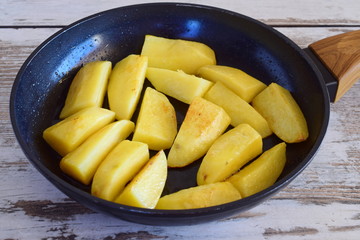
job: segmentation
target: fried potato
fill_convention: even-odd
[[[103,127],[111,122],[115,120],[115,113],[107,109],[96,107],[92,107],[88,108],[85,108],[55,124],[46,129],[43,133],[43,137],[48,144],[56,151],[62,156],[64,156],[70,152],[74,150],[81,144],[91,135]]]
[[[90,107],[102,107],[103,102],[109,77],[111,72],[112,64],[110,61],[95,61],[86,64],[79,70],[72,81],[66,98],[64,107],[63,107],[59,118],[63,119],[77,112],[82,109]]]
[[[167,161],[165,153],[161,150],[154,156],[148,162],[134,178],[125,188],[118,198],[114,202],[130,206],[139,207],[152,209],[156,206],[164,188],[167,176]]]
[[[196,97],[189,107],[184,120],[175,139],[168,155],[168,167],[183,167],[202,157],[207,151],[215,140],[226,130],[230,123],[230,118],[224,110],[220,107],[200,97]]]
[[[261,136],[248,124],[241,124],[222,135],[213,143],[203,159],[197,174],[197,181],[198,185],[202,185],[212,183],[223,181],[239,170],[243,166],[258,155],[262,153],[262,149],[263,145]]]
[[[107,156],[100,165],[95,173],[91,188],[91,194],[97,197],[110,201],[114,201],[124,188],[127,183],[134,178],[134,177],[149,160],[149,151],[146,144],[139,142],[124,140],[117,145]]]
[[[149,87],[145,91],[135,129],[133,137],[133,141],[139,141],[148,144],[150,150],[158,150],[167,149],[171,147],[177,133],[177,128],[176,113],[174,108],[168,99],[165,95]]]
[[[198,75],[203,78],[209,80],[213,82],[221,82],[244,100],[249,103],[261,91],[266,88],[266,85],[260,81],[239,69],[231,67],[218,65],[210,65],[201,67],[198,71]]]
[[[227,182],[220,182],[216,183],[203,185],[181,190],[177,192],[161,197],[158,202],[156,209],[170,209],[174,210],[179,209],[188,209],[209,207],[218,205],[234,201],[241,199],[241,195],[231,183]]]
[[[216,60],[214,51],[209,47],[204,44],[199,42],[177,39],[171,39],[154,36],[150,35],[146,35],[144,43],[142,48],[141,55],[149,57],[149,67],[152,67],[168,69],[176,71],[176,70],[180,69],[189,74],[195,74],[198,68],[205,65],[216,64]]]
[[[134,129],[135,124],[128,120],[120,120],[107,125],[86,139],[80,146],[61,159],[60,163],[60,167],[63,172],[86,185],[89,185],[98,167],[107,155],[115,146],[119,142],[127,138]]]
[[[145,79],[145,75],[148,63],[148,60],[146,56],[141,56],[132,54],[123,59],[116,64],[110,76],[109,82],[107,90],[109,106],[110,110],[114,111],[116,115],[116,119],[121,120],[123,119],[130,120],[135,110],[138,103]]]
[[[280,175],[284,168],[286,161],[286,144],[283,142],[278,144],[270,149],[264,152],[259,158],[255,160],[243,169],[242,169],[227,180],[231,183],[238,189],[240,193],[243,198],[247,197],[263,190],[269,187],[274,184]]]
[[[212,85],[213,83],[204,79],[191,75],[187,74],[180,70],[176,71],[168,70],[169,69],[153,68],[149,67],[146,73],[146,77],[157,90],[165,94],[185,103],[190,104],[195,97],[202,97],[206,92]]]
[[[269,86],[253,99],[252,104],[255,109],[266,119],[269,125],[272,130],[279,138],[288,143],[295,143],[305,141],[309,136],[306,120],[299,106],[288,90],[275,83],[271,83]]]

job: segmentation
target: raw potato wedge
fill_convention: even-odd
[[[306,120],[300,108],[288,90],[275,83],[271,83],[268,87],[255,97],[252,103],[253,107],[266,119],[269,125],[272,130],[279,138],[288,143],[293,143],[305,141],[309,136]]]
[[[101,107],[103,103],[104,98],[109,77],[111,72],[112,64],[110,61],[95,61],[86,64],[80,69],[74,78],[70,86],[65,102],[65,104],[60,114],[60,119],[65,118],[77,112],[82,109],[89,107]]]
[[[153,36],[151,35],[146,35],[142,50],[140,55],[148,56],[149,60],[149,67],[163,68],[173,70],[178,70],[180,69],[189,74],[195,74],[198,68],[205,65],[216,64],[216,60],[214,51],[209,47],[204,44],[198,42],[176,39],[171,39]]]
[[[91,194],[97,197],[110,201],[114,201],[124,188],[127,183],[139,172],[149,159],[149,151],[147,145],[143,143],[126,140],[124,140],[117,145],[107,156],[102,162],[95,173],[92,184],[91,190]]]
[[[118,198],[114,201],[117,203],[137,207],[145,208],[154,209],[161,195],[164,188],[167,176],[167,161],[165,153],[163,151],[159,151],[156,155],[152,157],[149,161],[144,167],[125,188]]]
[[[220,182],[211,184],[199,186],[181,190],[177,192],[161,197],[158,202],[156,209],[170,209],[174,210],[179,209],[189,209],[209,207],[218,205],[242,199],[240,194],[233,185],[228,182]]]
[[[136,124],[136,126],[132,140],[137,141],[143,142],[148,144],[150,150],[158,150],[167,149],[171,147],[177,133],[177,128],[176,113],[174,108],[168,99],[165,95],[149,87],[145,91],[145,92],[140,109],[139,115]]]
[[[284,142],[278,144],[270,149],[266,151],[257,159],[243,169],[242,169],[227,180],[235,186],[238,190],[243,198],[252,195],[265,189],[269,187],[274,184],[282,172],[286,162],[286,145]]]
[[[135,125],[134,123],[128,120],[121,120],[109,124],[98,131],[85,140],[79,147],[62,158],[60,162],[60,167],[63,172],[86,185],[90,184],[95,172],[99,165],[110,151],[121,141],[127,138],[134,129]]]
[[[259,93],[267,86],[262,82],[251,76],[239,69],[226,66],[214,65],[202,66],[198,71],[198,75],[203,78],[215,82],[221,82],[227,87],[234,92],[244,100],[249,103]]]
[[[204,98],[218,105],[224,109],[231,118],[231,125],[235,127],[242,123],[246,123],[253,127],[260,135],[264,138],[272,134],[272,131],[269,126],[267,122],[252,106],[237,95],[220,82],[216,82],[204,96]]]
[[[83,109],[52,126],[46,129],[43,133],[43,137],[48,144],[56,151],[62,156],[64,156],[70,152],[74,150],[81,144],[90,136],[97,131],[114,120],[115,118],[115,113],[109,110],[103,108],[95,107],[92,107]]]
[[[176,71],[165,69],[148,67],[146,74],[146,77],[157,90],[166,94],[185,103],[190,104],[195,97],[199,96],[203,96],[213,83],[207,80],[191,75],[187,74],[180,70]]]
[[[130,55],[116,64],[111,74],[107,90],[109,105],[110,110],[114,111],[118,120],[125,119],[130,120],[135,110],[139,100],[145,78],[146,69],[147,69],[148,58],[145,56],[134,55]]]
[[[231,120],[225,111],[220,107],[200,97],[196,97],[189,107],[184,120],[181,126],[168,155],[168,167],[183,167],[193,162],[201,157],[205,154],[212,144],[226,129],[229,125]]]
[[[203,159],[197,174],[197,181],[198,185],[208,184],[223,181],[239,170],[243,166],[258,155],[262,153],[262,139],[258,132],[256,132],[249,124],[241,124],[230,130],[218,138],[210,148]]]

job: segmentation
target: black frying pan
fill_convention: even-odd
[[[24,152],[33,165],[50,181],[58,188],[73,199],[92,209],[113,215],[126,220],[147,224],[160,224],[169,225],[198,223],[224,217],[250,208],[260,203],[288,184],[307,166],[320,146],[328,126],[329,112],[329,96],[322,75],[307,54],[290,40],[272,28],[258,21],[236,13],[211,7],[186,4],[158,3],[124,7],[103,12],[83,19],[59,31],[39,46],[28,58],[18,73],[12,89],[10,107],[11,118],[15,134]],[[105,201],[89,195],[89,187],[82,185],[63,174],[58,167],[60,158],[42,139],[42,131],[55,122],[63,105],[70,81],[83,63],[95,60],[109,60],[115,63],[132,53],[140,53],[145,34],[198,41],[206,44],[215,50],[218,64],[239,68],[267,84],[275,82],[290,90],[303,111],[308,123],[310,135],[307,141],[297,144],[289,144],[287,150],[287,163],[284,171],[279,179],[272,187],[247,198],[219,206],[189,210],[148,210],[125,206]],[[164,194],[195,185],[196,181],[196,173],[200,160],[185,168],[170,170]],[[188,106],[171,99],[177,110],[180,125]],[[264,139],[264,150],[281,141],[274,136]]]

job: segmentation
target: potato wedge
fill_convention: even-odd
[[[119,120],[121,121],[114,122],[107,125],[89,137],[77,148],[61,159],[60,163],[60,167],[63,172],[86,185],[90,184],[97,168],[111,150],[121,141],[127,138],[134,129],[135,125],[134,123],[128,120]]]
[[[241,124],[225,133],[216,140],[210,148],[203,159],[197,174],[197,181],[198,185],[208,184],[223,181],[239,170],[243,166],[262,152],[262,139],[258,132],[256,132],[249,124]]]
[[[60,114],[60,119],[63,119],[77,112],[82,109],[89,107],[102,107],[103,102],[109,77],[111,72],[112,64],[110,61],[95,61],[86,64],[79,70],[71,83],[65,102],[65,104]]]
[[[231,125],[235,127],[243,123],[247,123],[252,127],[264,138],[272,134],[272,131],[269,126],[267,122],[252,106],[237,95],[220,82],[216,82],[204,96],[204,99],[208,100],[218,105],[224,109],[231,118]]]
[[[257,159],[244,168],[242,169],[227,180],[235,186],[238,190],[243,198],[252,195],[265,189],[269,187],[274,184],[280,175],[284,168],[286,161],[286,144],[283,142],[278,144],[270,149],[266,151]]]
[[[114,111],[116,115],[116,119],[120,120],[123,119],[130,120],[135,110],[139,100],[145,78],[146,69],[147,69],[148,60],[146,56],[141,56],[132,54],[123,59],[116,64],[110,76],[109,82],[107,90],[109,105],[110,110]]]
[[[207,151],[215,140],[224,132],[229,125],[231,120],[225,111],[220,107],[200,97],[196,97],[189,107],[184,120],[181,126],[168,155],[168,167],[183,167],[202,157]]]
[[[218,205],[234,201],[241,199],[241,196],[234,186],[228,182],[220,182],[212,184],[203,185],[181,190],[177,192],[161,197],[158,202],[156,209],[170,209],[174,210],[179,209],[189,209],[209,207]]]
[[[279,138],[288,143],[293,143],[305,141],[309,136],[306,120],[299,106],[294,99],[291,94],[288,90],[275,83],[271,83],[268,87],[255,97],[252,103],[253,107],[266,119],[269,125],[272,130]]]
[[[213,83],[207,80],[191,75],[187,74],[180,70],[176,71],[165,69],[148,67],[146,74],[146,77],[157,90],[180,101],[190,104],[195,97],[199,96],[203,96]]]
[[[163,68],[173,70],[182,70],[189,74],[195,74],[198,68],[204,65],[216,64],[216,60],[214,51],[209,47],[204,44],[198,42],[176,39],[171,39],[153,36],[151,35],[146,35],[141,54],[149,58],[149,67]]]
[[[145,91],[135,129],[132,141],[139,141],[148,144],[150,150],[158,150],[167,149],[171,147],[177,133],[177,128],[176,113],[174,108],[166,96],[152,88],[148,87]]]
[[[141,169],[145,165],[149,159],[149,151],[146,144],[139,142],[124,140],[117,145],[107,156],[102,162],[95,173],[92,184],[91,190],[91,194],[97,197],[110,201],[114,201],[117,196],[121,193],[125,186]]]
[[[213,82],[221,82],[227,87],[234,92],[244,100],[249,103],[259,93],[266,88],[266,85],[260,81],[239,69],[226,66],[214,65],[202,66],[198,71],[198,75],[203,78],[209,80]]]
[[[167,174],[167,161],[165,153],[163,151],[159,151],[156,155],[152,157],[149,161],[142,169],[134,178],[125,188],[118,198],[114,202],[130,206],[154,209],[161,195],[165,185]]]
[[[62,156],[64,156],[70,152],[74,150],[82,143],[91,135],[103,127],[111,122],[115,120],[115,113],[109,110],[103,108],[95,107],[90,107],[79,111],[48,128],[43,132],[43,137],[48,144],[56,151]]]

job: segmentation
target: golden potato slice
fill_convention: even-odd
[[[125,119],[130,120],[135,110],[139,100],[145,78],[148,60],[146,56],[130,55],[125,58],[116,64],[111,74],[107,90],[109,105],[110,110],[114,111],[118,120]]]
[[[141,54],[149,58],[149,67],[163,68],[173,70],[182,70],[189,74],[195,74],[198,68],[205,65],[216,64],[216,60],[214,51],[209,47],[204,44],[198,42],[176,39],[171,39],[153,36],[151,35],[146,35]]]
[[[157,90],[180,101],[190,104],[195,97],[199,96],[203,96],[213,83],[204,79],[191,75],[187,74],[180,70],[174,71],[166,69],[154,68],[149,67],[146,73],[146,77]]]
[[[246,123],[253,127],[260,135],[264,138],[272,134],[272,132],[267,122],[252,106],[237,95],[220,82],[216,82],[204,96],[205,99],[210,101],[218,105],[224,109],[231,118],[231,125],[235,127],[242,123]]]
[[[158,150],[167,149],[171,147],[177,133],[177,128],[176,113],[174,108],[168,99],[165,95],[149,87],[145,91],[135,129],[133,137],[133,141],[139,141],[148,144],[149,148],[153,150]]]
[[[227,180],[235,186],[239,191],[242,197],[247,197],[263,190],[269,187],[274,184],[282,172],[286,162],[286,145],[284,142],[277,145],[266,151],[257,159],[244,168],[234,175]]]
[[[60,114],[60,119],[65,118],[77,112],[82,109],[89,107],[101,107],[103,103],[109,76],[111,72],[112,64],[110,61],[95,61],[86,64],[79,70],[71,83],[65,102],[65,104]]]
[[[91,194],[97,197],[110,201],[114,201],[124,188],[127,183],[139,172],[149,159],[149,151],[146,144],[139,142],[124,140],[117,145],[107,156],[102,162],[95,173],[92,184],[91,190]]]
[[[257,96],[254,99],[252,103],[253,107],[266,119],[269,125],[272,130],[279,138],[288,143],[294,143],[304,141],[307,139],[309,134],[308,131],[306,120],[300,108],[288,90],[275,83],[272,83]]]
[[[229,125],[231,120],[225,111],[220,107],[200,97],[196,97],[189,107],[184,120],[181,126],[168,155],[168,167],[183,167],[202,157],[207,151],[211,145],[226,129]]]
[[[46,129],[43,133],[43,137],[48,144],[56,151],[62,156],[64,156],[70,152],[74,150],[82,143],[91,135],[103,127],[111,122],[115,120],[115,113],[109,110],[103,108],[95,107],[90,107],[79,111],[76,113],[66,118],[54,125]]]
[[[177,192],[161,197],[158,202],[156,209],[170,209],[174,210],[179,209],[189,209],[209,207],[227,203],[241,199],[241,196],[234,186],[228,182],[219,182],[217,183],[203,185],[181,190]]]
[[[118,142],[123,140],[127,138],[134,129],[135,125],[134,123],[128,120],[119,120],[121,121],[114,122],[107,125],[92,135],[88,138],[77,148],[73,151],[66,155],[60,162],[60,167],[63,172],[86,185],[90,184],[95,172],[99,165]]]
[[[258,132],[256,132],[249,124],[241,124],[225,133],[216,140],[210,148],[203,159],[197,174],[197,181],[198,185],[202,185],[212,183],[223,181],[239,170],[243,166],[262,152],[262,139]]]
[[[116,198],[115,202],[126,205],[145,208],[154,209],[161,195],[165,185],[167,174],[167,161],[165,153],[163,151],[159,151],[156,155],[152,157],[149,161],[142,169],[134,178],[125,188],[118,198]]]
[[[221,82],[227,87],[234,92],[244,100],[249,103],[261,91],[266,88],[266,85],[260,81],[244,72],[239,69],[226,66],[214,65],[202,66],[198,71],[198,75],[203,78],[209,80],[213,82]]]

